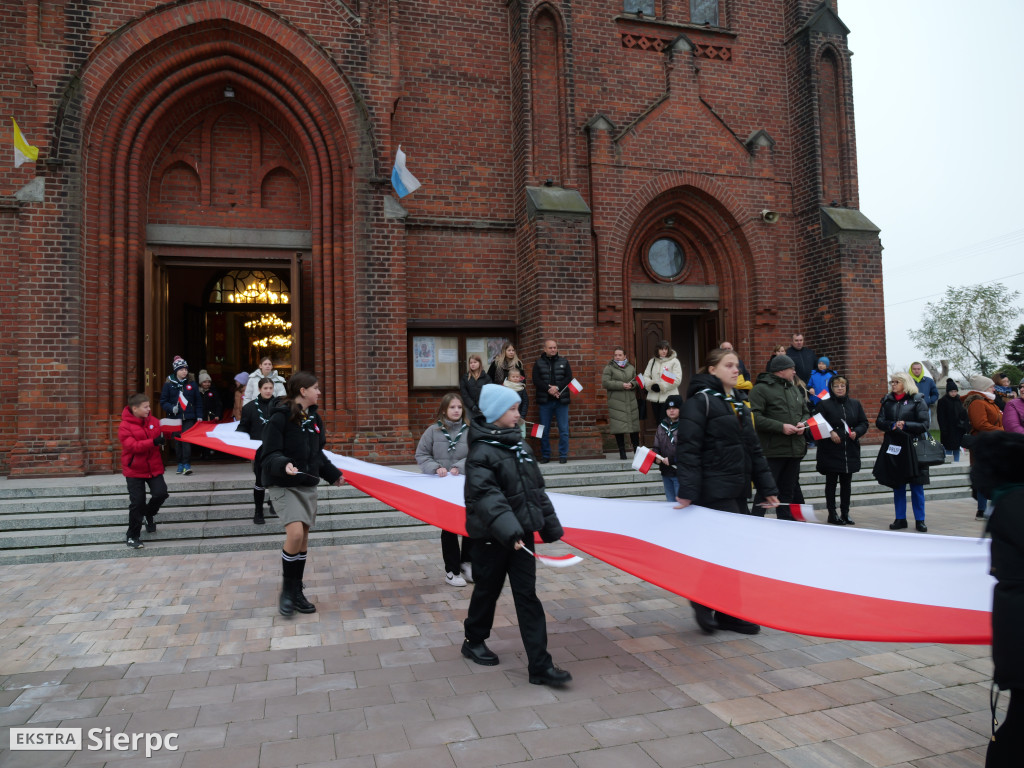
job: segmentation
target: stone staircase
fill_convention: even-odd
[[[158,529],[154,534],[143,533],[145,549],[131,551],[123,545],[127,520],[127,495],[124,480],[119,475],[51,480],[0,480],[0,565],[6,564],[280,548],[283,530],[273,517],[263,527],[252,524],[252,476],[248,463],[195,464],[196,474],[189,477],[166,474],[170,496],[157,517]],[[350,487],[338,488],[320,485],[317,523],[310,536],[317,546],[437,537],[436,530]],[[659,472],[644,476],[631,469],[629,461],[607,459],[543,465],[549,491],[606,498],[664,500]],[[967,460],[932,468],[926,498],[948,499],[969,497]],[[853,476],[853,506],[891,504],[891,490],[878,485],[869,473],[877,446],[864,446],[864,464],[867,469]],[[813,451],[802,465],[801,482],[807,502],[824,511],[824,478],[815,471]]]

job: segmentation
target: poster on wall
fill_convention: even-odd
[[[419,369],[436,369],[435,342],[434,337],[414,337],[413,341],[414,363],[414,368]]]

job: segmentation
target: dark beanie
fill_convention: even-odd
[[[947,393],[953,391],[959,392],[958,387],[955,381],[951,378],[948,378],[946,384],[946,389]]]
[[[795,363],[788,355],[780,354],[771,359],[768,366],[768,372],[775,373],[790,368],[795,368]]]
[[[681,408],[682,404],[682,398],[678,395],[671,395],[666,399],[665,404],[665,409],[674,408]]]
[[[188,367],[187,362],[180,356],[175,356],[175,357],[172,363],[172,369],[175,373],[179,370],[183,368],[187,369]]]

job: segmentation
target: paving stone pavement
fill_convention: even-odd
[[[989,730],[990,647],[852,642],[795,635],[769,629],[756,636],[699,633],[686,600],[593,559],[568,569],[540,569],[537,588],[548,612],[549,644],[556,663],[573,672],[574,682],[562,690],[529,685],[512,600],[505,589],[489,645],[502,658],[498,667],[480,667],[462,659],[459,649],[470,589],[444,584],[438,541],[410,541],[312,548],[304,581],[319,612],[286,620],[275,611],[281,560],[268,551],[6,566],[0,577],[0,768],[143,765],[152,768],[331,766],[342,768],[470,768],[531,763],[539,768],[622,768],[712,766],[719,768],[963,768],[983,765]],[[23,725],[109,730],[111,734],[178,733],[176,751],[160,750],[147,760],[140,750],[9,751],[8,728]],[[933,533],[978,537],[970,499],[928,503],[928,523]],[[854,518],[861,527],[883,528],[892,520],[890,507],[857,508]],[[843,583],[841,566],[821,580]],[[558,544],[544,547],[550,554],[569,550]]]

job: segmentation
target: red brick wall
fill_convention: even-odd
[[[446,4],[426,1],[358,3],[359,22],[333,0],[255,5],[239,0],[195,0],[172,5],[138,0],[117,4],[18,5],[0,21],[8,51],[0,70],[0,100],[43,153],[36,168],[0,168],[0,194],[5,200],[37,173],[46,177],[47,200],[4,213],[0,260],[18,270],[18,297],[0,309],[6,327],[17,327],[16,345],[0,363],[15,367],[17,408],[0,422],[15,438],[0,445],[0,466],[14,473],[108,471],[115,465],[110,431],[126,394],[141,385],[142,263],[147,223],[310,230],[314,244],[301,272],[303,360],[324,382],[332,446],[381,461],[406,461],[436,402],[436,393],[417,393],[381,372],[406,370],[408,322],[515,322],[522,357],[532,363],[545,336],[556,337],[585,389],[572,406],[573,455],[599,452],[604,399],[598,379],[612,345],[632,342],[631,284],[652,282],[639,266],[640,250],[670,215],[694,262],[683,283],[718,285],[725,334],[758,366],[772,345],[801,327],[813,347],[831,350],[868,390],[884,365],[878,237],[821,238],[819,208],[839,188],[841,205],[857,206],[852,84],[845,38],[803,29],[818,0],[737,1],[721,5],[726,33],[688,25],[687,3],[658,3],[659,20],[621,19],[621,0]],[[582,194],[593,217],[527,216],[525,188],[548,180]],[[424,187],[402,201],[407,217],[387,212],[388,176],[398,143]],[[36,411],[39,382],[66,396],[45,420]],[[772,146],[747,146],[756,131],[768,132]],[[760,221],[763,208],[783,214],[774,227]],[[664,50],[683,31],[689,50]],[[834,52],[834,78],[820,56]]]

